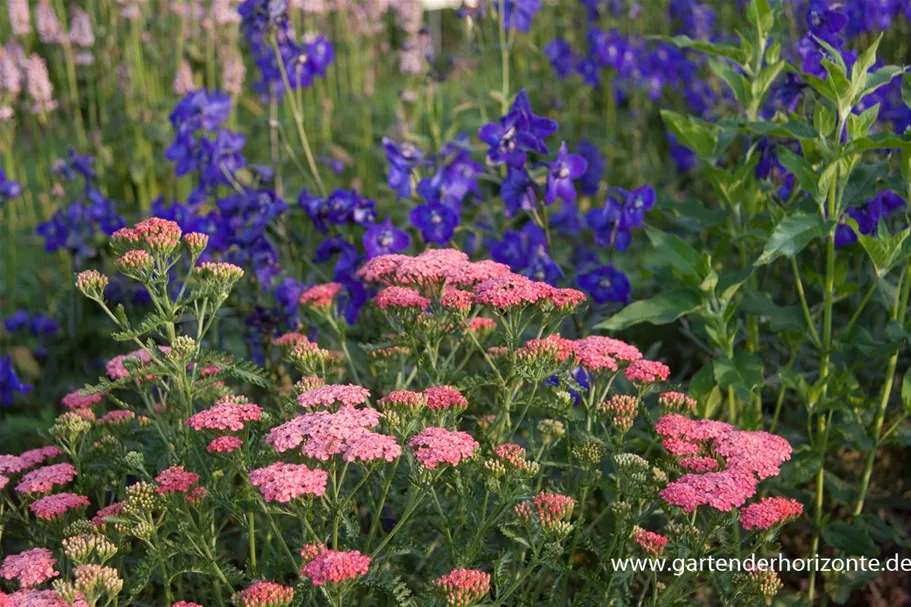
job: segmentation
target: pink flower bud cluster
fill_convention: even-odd
[[[194,268],[194,272],[203,280],[214,280],[225,284],[226,285],[231,285],[244,276],[244,270],[238,266],[225,262],[204,262],[199,264]]]
[[[0,578],[8,580],[17,580],[22,588],[31,588],[59,575],[59,572],[54,569],[56,562],[50,550],[43,548],[35,548],[16,554],[12,554],[5,557],[0,568]]]
[[[317,497],[322,496],[325,492],[328,475],[325,470],[311,469],[303,464],[293,464],[282,462],[277,462],[265,467],[250,471],[249,478],[251,485],[258,487],[267,502],[275,501],[286,503],[304,495]]]
[[[474,302],[475,298],[474,294],[470,292],[452,288],[447,288],[443,293],[440,299],[440,304],[445,308],[460,311],[464,311],[470,308]]]
[[[288,349],[290,350],[299,344],[307,344],[311,342],[306,335],[296,332],[289,332],[278,337],[272,342],[278,347]]]
[[[768,529],[777,524],[783,523],[792,518],[799,517],[803,512],[803,505],[796,500],[778,497],[768,497],[743,508],[740,513],[740,518],[743,528],[747,530],[756,529]]]
[[[575,503],[574,499],[568,496],[561,494],[543,491],[533,498],[533,504],[541,526],[545,530],[554,528],[560,523],[565,522],[570,520]]]
[[[108,277],[95,270],[87,270],[79,273],[75,282],[76,288],[85,295],[91,297],[100,297],[107,286],[109,282]]]
[[[370,395],[370,391],[365,388],[351,384],[345,385],[328,385],[320,386],[299,395],[297,401],[300,406],[307,409],[311,409],[320,406],[328,408],[337,403],[349,406],[354,406],[366,402]]]
[[[693,412],[697,405],[696,400],[682,393],[674,391],[660,393],[658,400],[659,406],[662,413],[681,412]]]
[[[98,423],[111,426],[117,426],[126,424],[136,418],[136,414],[130,410],[113,410],[108,412],[100,418],[98,419]]]
[[[56,486],[66,484],[70,482],[76,477],[77,473],[75,467],[68,463],[61,463],[42,467],[27,473],[22,478],[15,490],[19,493],[34,494],[45,493],[51,490]]]
[[[234,604],[238,607],[287,607],[292,601],[294,597],[294,589],[289,586],[283,586],[276,583],[265,581],[257,581],[247,588],[235,594],[233,598]]]
[[[379,407],[384,410],[417,411],[423,408],[427,405],[427,398],[423,393],[407,390],[397,390],[390,393],[378,401]]]
[[[146,365],[152,361],[151,355],[145,349],[141,349],[124,355],[117,356],[106,363],[106,373],[109,378],[115,380],[123,379],[129,377],[131,372],[124,366],[124,361],[128,359],[133,360],[137,360],[141,363],[140,366]],[[164,354],[168,354],[172,349],[168,346],[158,346],[159,351]],[[147,375],[145,379],[153,379],[154,375]]]
[[[638,412],[640,400],[637,396],[615,394],[608,400],[601,403],[598,407],[599,412],[610,417],[613,425],[618,429],[624,432],[629,430],[632,426]]]
[[[363,555],[358,551],[340,551],[327,549],[323,546],[307,545],[302,552],[302,556],[309,559],[301,570],[301,574],[309,579],[316,586],[322,586],[327,583],[338,584],[367,574],[371,560],[368,556]]]
[[[90,503],[87,497],[73,493],[60,493],[44,497],[30,504],[29,508],[37,518],[50,520],[62,515],[69,511],[87,507]]]
[[[662,535],[638,527],[634,527],[632,540],[640,545],[646,553],[650,554],[657,557],[663,554],[668,538]]]
[[[342,284],[335,282],[331,282],[325,284],[317,285],[303,292],[299,298],[299,304],[312,307],[316,309],[326,309],[330,307],[334,299],[342,289]]]
[[[105,395],[104,393],[98,393],[83,397],[78,390],[69,393],[62,398],[61,403],[63,406],[69,409],[76,409],[87,408],[99,403],[102,401]]]
[[[448,607],[469,607],[477,603],[489,593],[491,577],[488,573],[477,570],[463,569],[455,569],[449,573],[436,579],[432,585],[445,597]]]
[[[574,353],[576,349],[576,345],[574,341],[563,338],[558,335],[552,335],[546,338],[533,339],[529,340],[520,348],[516,351],[516,355],[519,359],[528,361],[543,360],[554,364],[566,362]]]
[[[156,217],[152,217],[138,223],[132,228],[122,228],[112,235],[115,242],[126,244],[141,244],[149,251],[155,254],[170,255],[180,243],[182,231],[176,222]]]
[[[154,264],[154,259],[148,251],[140,249],[129,250],[120,257],[115,262],[120,270],[127,273],[132,272],[140,273],[151,269]]]
[[[670,374],[670,370],[668,366],[660,362],[644,360],[635,360],[625,369],[624,374],[628,380],[635,383],[650,384],[660,381],[666,381]]]
[[[457,466],[464,459],[470,458],[480,444],[466,432],[449,430],[437,427],[428,427],[410,439],[408,444],[415,452],[415,456],[425,468],[432,470],[442,463]]]
[[[215,438],[207,445],[206,449],[208,453],[230,453],[241,447],[243,443],[243,440],[233,435],[226,435]]]
[[[443,385],[426,388],[423,393],[427,401],[428,408],[433,409],[462,409],[467,408],[469,403],[460,391],[450,386]]]

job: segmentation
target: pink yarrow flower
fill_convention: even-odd
[[[300,344],[310,343],[309,338],[305,335],[298,332],[290,332],[280,336],[273,341],[274,345],[282,348],[291,349]]]
[[[370,391],[365,388],[351,384],[345,385],[328,385],[320,386],[299,395],[297,401],[300,406],[309,409],[319,406],[329,407],[338,402],[350,406],[365,403],[370,396]]]
[[[294,597],[294,589],[289,586],[283,586],[274,582],[264,581],[258,581],[242,591],[235,593],[233,598],[234,602],[237,607],[287,607],[292,601]]]
[[[655,383],[659,381],[666,381],[670,374],[670,370],[668,366],[660,362],[644,360],[636,360],[625,369],[624,374],[631,382],[647,384]]]
[[[277,462],[265,467],[250,471],[249,478],[251,485],[258,487],[267,502],[274,501],[286,503],[304,495],[317,497],[322,496],[325,492],[328,475],[326,471],[317,469],[311,469],[303,464],[293,464],[282,462]]]
[[[423,394],[427,401],[428,408],[432,409],[467,408],[469,403],[460,391],[450,386],[443,385],[429,387],[424,390]]]
[[[741,524],[745,530],[758,529],[768,529],[775,525],[800,516],[803,512],[803,505],[796,500],[778,497],[768,497],[743,508],[740,513]]]
[[[635,347],[620,340],[601,336],[590,336],[576,341],[576,355],[579,365],[590,371],[595,372],[604,370],[615,371],[619,369],[619,363],[633,362],[642,358],[641,352]]]
[[[74,601],[71,603],[64,599],[54,590],[32,590],[22,589],[8,596],[9,603],[9,607],[89,607],[82,592],[77,592]],[[0,598],[0,607],[7,607],[2,603],[3,599]],[[0,597],[4,596],[0,592]]]
[[[118,410],[113,410],[107,413],[98,419],[98,423],[106,425],[115,426],[125,424],[136,418],[136,416],[134,412],[127,410],[120,409]]]
[[[208,453],[230,453],[242,446],[243,440],[235,436],[228,435],[214,438],[208,445],[206,449]]]
[[[460,569],[455,569],[449,573],[436,579],[432,585],[445,597],[448,607],[469,607],[477,603],[490,592],[491,575],[480,570]]]
[[[104,393],[100,393],[87,396],[82,396],[78,390],[69,393],[62,398],[61,403],[63,406],[69,409],[77,409],[90,407],[102,401],[105,395]]]
[[[427,469],[434,470],[439,464],[444,463],[456,466],[464,459],[470,458],[480,444],[466,432],[449,430],[437,427],[428,427],[410,439],[408,444],[415,452],[416,457]]]
[[[380,408],[384,410],[391,409],[396,409],[408,411],[415,411],[427,406],[427,397],[421,393],[408,390],[397,390],[390,393],[378,401]]]
[[[534,304],[550,297],[553,287],[546,283],[533,281],[522,275],[511,273],[484,281],[475,287],[476,303],[500,309],[516,308]]]
[[[301,574],[309,579],[316,586],[322,586],[328,583],[338,584],[367,574],[371,560],[368,556],[363,555],[358,551],[344,551],[330,550],[323,547],[316,547],[310,546],[303,549],[302,554],[310,559],[301,570]]]
[[[668,538],[662,535],[637,527],[633,530],[633,540],[642,547],[645,552],[657,557],[663,554],[665,546],[668,542]]]
[[[706,505],[723,512],[728,512],[743,505],[751,497],[755,495],[758,481],[754,473],[749,472],[734,468],[721,471],[702,474],[687,474],[669,484],[658,493],[668,504],[679,507],[690,513],[699,506]]]
[[[710,472],[718,469],[720,465],[717,459],[713,457],[684,457],[678,461],[679,465],[683,468],[690,471],[698,473]],[[673,455],[679,455],[669,449],[668,449]],[[692,443],[685,443],[688,445]]]
[[[45,493],[51,490],[56,486],[66,484],[70,482],[76,477],[77,473],[75,467],[68,463],[60,463],[36,469],[24,475],[16,488],[17,493]]]
[[[373,300],[376,306],[383,310],[390,308],[413,309],[424,311],[430,304],[430,300],[422,296],[415,290],[407,287],[390,286],[382,290]]]
[[[26,451],[20,454],[19,457],[25,466],[23,469],[31,468],[40,464],[49,459],[55,458],[62,454],[61,450],[54,446],[47,446]]]
[[[555,288],[550,295],[550,302],[557,308],[566,312],[573,310],[580,305],[588,300],[585,294],[578,290],[570,288]]]
[[[0,474],[0,490],[4,489],[8,484],[10,479],[4,475]]]
[[[9,454],[0,455],[0,473],[9,474],[14,474],[22,471],[28,468],[27,464],[24,462],[20,456]]]
[[[392,462],[401,455],[402,450],[395,437],[369,431],[365,431],[347,440],[345,449],[342,459],[347,462],[359,461],[365,463],[383,459],[387,462]]]
[[[230,431],[237,432],[243,429],[246,423],[258,421],[262,414],[262,408],[255,404],[244,402],[244,397],[230,396],[220,398],[213,407],[194,414],[186,421],[187,425],[197,431],[207,430]]]
[[[368,282],[372,282],[390,284],[394,282],[395,275],[399,267],[404,261],[409,259],[407,255],[393,254],[389,254],[379,256],[369,260],[357,271],[357,275]]]
[[[157,491],[158,495],[167,495],[173,493],[189,493],[200,480],[199,475],[193,472],[185,470],[183,465],[170,467],[163,471],[154,480],[158,484]]]
[[[475,298],[474,294],[466,291],[455,289],[446,289],[440,299],[440,304],[445,308],[459,311],[463,311],[469,309],[473,303]]]
[[[124,502],[116,502],[98,510],[95,516],[92,518],[92,522],[95,528],[103,527],[106,523],[108,518],[112,518],[117,516],[123,512],[124,506]]]
[[[398,266],[395,271],[395,282],[399,284],[412,285],[421,288],[432,288],[445,282],[448,274],[457,270],[468,262],[468,257],[464,252],[453,249],[429,249],[414,257],[406,257]]]
[[[38,547],[16,554],[12,554],[6,557],[0,567],[0,577],[7,580],[17,580],[22,588],[29,589],[59,575],[59,572],[54,569],[56,562],[50,550]]]
[[[131,373],[124,364],[124,360],[136,360],[140,363],[139,367],[145,366],[152,361],[150,354],[145,350],[138,350],[128,354],[117,356],[106,363],[106,373],[110,379],[117,380],[129,377]],[[167,346],[157,346],[162,353],[166,354],[170,353],[171,348]],[[155,377],[148,374],[147,379]]]
[[[511,269],[508,265],[490,260],[483,260],[476,262],[469,262],[454,266],[443,273],[447,284],[458,286],[468,287],[491,279],[500,277],[511,273]]]
[[[515,353],[519,358],[525,360],[549,359],[555,362],[566,362],[574,353],[576,349],[575,341],[565,339],[558,335],[553,335],[542,339],[538,338],[529,340]]]
[[[342,288],[342,284],[335,282],[332,282],[315,286],[303,292],[299,298],[299,304],[306,306],[310,306],[317,309],[326,309],[331,305],[333,300]]]
[[[60,493],[44,497],[30,504],[29,508],[37,518],[41,519],[50,520],[62,515],[71,510],[79,509],[88,506],[90,502],[87,497],[73,493]]]

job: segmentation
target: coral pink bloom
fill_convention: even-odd
[[[446,280],[447,274],[456,271],[468,262],[468,256],[463,252],[453,249],[429,249],[415,257],[407,257],[396,267],[395,281],[400,284],[414,285],[419,288],[431,288],[441,284]]]
[[[415,450],[415,457],[428,469],[435,469],[441,462],[456,466],[464,459],[470,458],[479,446],[478,442],[465,432],[448,430],[444,428],[434,427],[428,427],[410,439],[408,444]]]
[[[379,256],[369,260],[357,271],[357,275],[368,282],[375,282],[389,284],[393,282],[397,269],[406,260],[410,258],[408,256],[399,254],[388,254]]]
[[[222,436],[214,439],[208,444],[206,449],[208,453],[212,453],[216,452],[221,453],[230,453],[236,450],[243,444],[243,440],[237,437],[228,435],[229,436]]]
[[[570,519],[576,501],[571,497],[561,494],[544,491],[542,491],[532,499],[542,528],[547,529],[553,528],[559,523]]]
[[[557,362],[565,362],[573,355],[576,349],[576,344],[571,340],[565,339],[558,335],[553,335],[542,339],[529,339],[517,352],[517,356],[523,359],[536,359],[541,358],[550,359]]]
[[[167,495],[173,493],[188,493],[198,483],[200,479],[199,475],[193,472],[185,470],[183,465],[178,466],[173,466],[163,471],[155,478],[155,482],[158,484],[157,491],[159,495]]]
[[[316,469],[312,470],[303,464],[293,464],[282,462],[277,462],[265,467],[250,471],[249,480],[253,486],[259,487],[266,501],[276,501],[285,503],[304,495],[319,497],[325,493],[328,476],[327,471]]]
[[[58,448],[54,446],[47,446],[38,448],[26,451],[20,454],[19,457],[25,465],[25,469],[33,467],[62,454],[62,451]]]
[[[7,556],[0,567],[0,577],[9,580],[17,580],[23,588],[31,588],[59,575],[59,572],[54,569],[56,562],[50,550],[43,548],[36,548]]]
[[[133,420],[136,416],[134,412],[128,410],[124,410],[114,410],[107,413],[97,420],[99,424],[115,426],[125,424]]]
[[[87,497],[73,493],[60,493],[44,497],[32,503],[29,508],[37,518],[48,520],[53,519],[68,512],[66,511],[87,507],[90,503]]]
[[[24,475],[15,490],[20,493],[44,493],[49,491],[58,485],[63,485],[70,482],[76,477],[77,473],[75,467],[68,463],[60,463],[36,469]]]
[[[803,512],[802,504],[793,499],[789,499],[778,497],[769,497],[747,506],[741,510],[740,517],[743,528],[747,530],[756,529],[768,529],[775,525],[800,516]]]
[[[446,289],[440,298],[440,302],[443,307],[454,310],[463,311],[469,309],[474,301],[475,297],[473,293],[466,291],[455,289]]]
[[[551,303],[557,308],[565,312],[572,310],[581,304],[587,301],[585,294],[578,290],[570,288],[558,288],[553,290],[550,296]]]
[[[92,519],[93,527],[98,528],[103,527],[106,523],[108,518],[112,518],[117,516],[123,512],[124,505],[123,502],[116,502],[108,506],[99,509],[96,514]]]
[[[253,403],[239,402],[243,397],[230,396],[219,399],[213,407],[196,413],[187,420],[186,424],[197,431],[207,430],[230,431],[236,432],[242,430],[247,422],[254,422],[260,420],[262,413],[262,408]]]
[[[89,607],[81,592],[77,592],[74,602],[72,604],[65,600],[55,590],[29,590],[23,589],[8,596],[9,607]],[[0,606],[5,607],[2,602],[3,598],[0,598]]]
[[[425,388],[423,394],[426,398],[428,408],[433,409],[467,408],[469,403],[460,391],[450,386],[443,385]]]
[[[392,462],[401,455],[402,450],[395,437],[369,431],[365,431],[347,440],[345,450],[342,459],[347,462],[359,461],[365,463],[382,459],[388,462]]]
[[[687,470],[698,473],[710,472],[718,469],[720,465],[717,459],[713,457],[686,457],[679,460],[680,466]],[[673,453],[670,448],[667,450]]]
[[[95,394],[88,396],[82,396],[78,390],[65,395],[62,399],[60,404],[69,409],[74,409],[90,407],[102,401],[105,395],[102,393]]]
[[[576,341],[576,355],[579,365],[590,371],[595,372],[604,370],[615,371],[619,368],[619,362],[632,362],[642,358],[641,352],[635,347],[620,340],[601,336],[590,336]]]
[[[670,370],[668,366],[660,362],[644,360],[636,360],[625,369],[624,373],[628,380],[638,383],[650,384],[655,382],[667,380],[670,374]]]
[[[9,482],[9,478],[0,474],[0,490],[4,489],[7,485]]]
[[[145,350],[140,349],[124,355],[117,356],[106,363],[106,373],[110,379],[115,380],[123,379],[130,376],[131,371],[126,368],[124,361],[129,360],[134,361],[138,361],[140,367],[147,365],[152,360],[150,354]],[[169,353],[172,349],[168,346],[158,346],[159,351],[165,354]],[[154,376],[148,375],[145,379],[150,379]]]
[[[408,390],[397,390],[390,393],[378,401],[380,408],[384,410],[390,409],[409,410],[417,410],[427,406],[427,397],[421,393]]]
[[[443,276],[448,284],[458,286],[469,287],[493,278],[497,278],[511,273],[511,269],[508,265],[490,260],[484,260],[476,262],[469,262],[454,266],[444,271]]]
[[[662,535],[639,528],[635,528],[633,535],[633,540],[643,548],[645,552],[657,557],[663,554],[664,549],[669,539]]]
[[[342,290],[342,284],[335,282],[328,283],[315,286],[303,292],[299,298],[299,304],[306,306],[311,306],[318,309],[324,309],[329,307],[335,297]]]
[[[698,506],[706,505],[724,512],[728,512],[743,505],[746,501],[755,494],[758,481],[754,473],[734,468],[730,468],[719,472],[711,472],[703,474],[687,474],[669,484],[658,493],[668,504],[680,507],[690,513]]]
[[[273,341],[274,345],[283,348],[291,349],[300,344],[310,343],[309,339],[306,335],[296,332],[290,332],[280,336]]]
[[[476,303],[502,309],[531,305],[550,297],[553,287],[546,283],[533,281],[522,275],[511,273],[484,281],[475,287]]]
[[[370,396],[370,391],[365,388],[351,384],[345,385],[324,385],[302,393],[298,396],[297,401],[300,406],[308,409],[320,406],[328,407],[338,402],[347,405],[355,405],[364,403]]]
[[[310,579],[315,586],[322,586],[328,582],[337,584],[367,574],[371,560],[368,556],[362,555],[358,550],[348,552],[333,550],[323,549],[306,564],[301,570],[301,574]]]
[[[0,455],[0,473],[13,474],[20,472],[28,468],[26,463],[20,456],[8,454]]]
[[[169,607],[201,607],[203,606],[193,602],[185,601],[179,601],[173,604]],[[164,606],[167,607],[169,606]]]
[[[735,467],[755,473],[762,479],[768,478],[779,474],[779,466],[791,457],[792,449],[787,440],[779,436],[760,431],[747,432],[743,431],[731,431],[716,438],[714,442],[715,451],[724,458],[729,468]]]
[[[380,309],[395,308],[424,310],[430,305],[430,300],[422,296],[412,288],[391,286],[384,289],[374,298],[374,302]]]
[[[294,597],[294,589],[289,586],[283,586],[279,584],[267,581],[257,581],[247,588],[239,592],[234,595],[234,602],[237,607],[287,607],[292,601]]]
[[[487,573],[479,570],[461,569],[455,569],[449,573],[436,579],[432,585],[443,594],[449,607],[468,607],[477,603],[489,593],[491,576]]]
[[[497,323],[492,319],[484,317],[476,317],[471,322],[469,326],[469,330],[474,331],[491,331],[497,328]]]

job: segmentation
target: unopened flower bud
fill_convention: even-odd
[[[540,420],[538,424],[538,431],[541,435],[543,440],[547,443],[551,443],[556,442],[565,436],[566,431],[565,426],[562,421],[551,419]]]
[[[179,363],[185,363],[192,359],[196,352],[197,348],[197,344],[193,338],[185,335],[182,335],[175,338],[172,344],[168,357]]]
[[[103,300],[104,296],[104,291],[109,282],[108,277],[95,270],[87,270],[80,273],[77,277],[75,284],[76,288],[85,296],[91,299],[98,300]]]
[[[209,236],[205,234],[197,232],[191,232],[193,233],[188,233],[183,236],[183,241],[187,248],[194,257],[198,257],[206,248],[209,240]]]

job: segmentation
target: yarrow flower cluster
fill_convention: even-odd
[[[264,468],[260,468],[250,472],[249,477],[251,485],[259,488],[267,502],[275,501],[286,503],[304,495],[318,497],[325,493],[328,476],[326,470],[312,469],[303,464],[293,464],[282,462],[276,462]]]
[[[449,607],[469,607],[477,603],[490,592],[491,575],[480,570],[462,569],[455,569],[449,573],[438,578],[433,582],[433,586],[443,595]]]
[[[306,562],[301,570],[301,574],[309,579],[316,586],[322,586],[328,583],[338,584],[367,574],[372,559],[356,550],[347,552],[328,549],[321,545],[306,545],[301,553]]]
[[[157,493],[163,496],[175,493],[188,494],[192,491],[200,479],[199,475],[193,472],[185,470],[183,465],[178,466],[173,466],[161,472],[155,479],[157,486]]]
[[[236,593],[233,597],[234,602],[237,607],[286,607],[293,601],[294,595],[294,588],[287,586],[283,586],[274,582],[262,581],[257,581],[245,589]]]
[[[747,530],[758,529],[769,529],[775,525],[783,523],[793,518],[799,517],[803,512],[803,505],[795,500],[777,497],[769,497],[744,507],[740,512],[740,518],[743,528]]]
[[[218,400],[213,407],[194,414],[186,421],[187,425],[197,431],[212,430],[240,432],[247,423],[258,421],[261,417],[263,411],[261,407],[255,404],[247,402],[244,397],[232,396],[225,396]]]
[[[632,537],[633,541],[640,545],[645,552],[654,556],[661,556],[668,541],[668,538],[662,535],[638,527],[634,527]]]
[[[326,385],[316,387],[299,395],[297,401],[300,406],[306,409],[311,409],[318,406],[329,407],[337,403],[349,406],[354,406],[366,402],[370,395],[370,391],[365,388],[351,384],[345,385]]]
[[[29,589],[59,575],[59,572],[54,569],[56,562],[50,550],[43,548],[35,548],[19,553],[6,556],[0,566],[0,577],[7,580],[17,580],[22,588]]]
[[[60,493],[46,496],[39,499],[29,505],[29,508],[37,518],[48,520],[54,519],[66,513],[71,510],[75,510],[86,507],[90,504],[88,497],[73,493]]]
[[[16,492],[31,494],[45,493],[51,490],[56,486],[60,485],[64,485],[70,482],[76,477],[77,473],[76,468],[68,463],[60,463],[36,469],[24,475],[16,488]]]
[[[465,432],[448,430],[444,428],[434,427],[428,427],[410,439],[408,445],[415,451],[415,456],[426,469],[433,470],[442,462],[457,467],[461,461],[472,457],[475,451],[480,445],[475,439]]]

